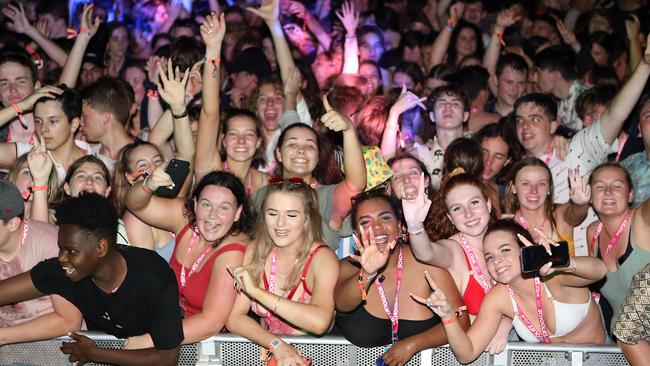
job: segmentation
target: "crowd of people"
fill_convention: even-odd
[[[618,343],[631,365],[641,365],[650,349],[649,317],[650,231],[650,78],[650,5],[635,0],[384,0],[264,0],[257,4],[241,1],[122,0],[68,1],[27,0],[3,5],[0,30],[0,305],[0,345],[73,335],[61,348],[71,361],[137,365],[176,365],[181,344],[196,343],[220,332],[232,332],[259,344],[266,364],[310,365],[309,357],[284,340],[283,336],[338,334],[359,347],[386,347],[377,357],[377,365],[404,366],[417,352],[448,343],[460,363],[470,363],[484,352],[501,353],[509,341],[582,344]],[[560,243],[568,246],[568,266],[545,264],[531,274],[522,267],[521,248],[539,245],[549,252]],[[76,331],[98,330],[126,339],[124,349],[102,349]]]

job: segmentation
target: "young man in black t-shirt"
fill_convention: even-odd
[[[64,343],[61,350],[70,356],[70,361],[136,365],[176,365],[183,337],[181,311],[178,301],[178,292],[174,273],[165,261],[154,252],[134,247],[127,247],[115,244],[118,217],[115,209],[107,199],[94,193],[88,193],[65,201],[57,207],[56,217],[59,228],[58,238],[59,252],[58,258],[53,258],[37,264],[31,271],[0,282],[0,305],[29,299],[49,294],[59,294],[77,307],[85,319],[89,330],[98,330],[123,338],[150,333],[156,348],[136,350],[118,350],[97,348],[89,338],[76,334],[72,336],[75,342]],[[35,339],[39,332],[34,329]]]

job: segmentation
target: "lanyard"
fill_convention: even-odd
[[[619,162],[622,153],[626,142],[627,142],[628,138],[629,137],[627,133],[623,132],[621,132],[621,134],[619,136],[619,147],[617,151],[617,154],[615,158],[615,162]]]
[[[632,214],[632,210],[628,210],[628,211],[624,219],[619,226],[615,233],[611,238],[602,257],[603,259],[607,256],[617,243],[625,228]],[[598,247],[598,239],[602,231],[604,223],[600,222],[597,227],[591,242],[592,247],[594,251],[594,255],[598,254],[597,253]]]
[[[485,293],[489,292],[491,287],[487,279],[484,274],[482,269],[478,261],[475,253],[470,245],[462,233],[459,233],[459,237],[461,242],[462,248],[469,260],[473,271],[479,279],[479,282],[483,289]],[[470,277],[472,274],[470,272]]]
[[[517,211],[517,214],[518,220],[520,224],[525,230],[529,231],[529,227],[525,218],[521,212],[522,211]],[[547,218],[548,217],[544,216],[544,220],[541,226],[542,227],[536,227],[536,230],[537,229],[542,233],[544,232],[544,228],[547,221]],[[535,241],[539,242],[541,238],[541,233],[537,233],[533,235],[535,240]]]
[[[273,293],[274,287],[277,268],[276,248],[275,247],[272,249],[271,256],[271,263],[269,276],[268,285],[269,283],[268,291],[272,293]]]
[[[396,279],[397,277],[394,299],[393,311],[391,313],[383,286],[377,277],[375,280],[375,284],[377,287],[380,298],[385,312],[391,323],[391,340],[392,344],[398,343],[399,315],[398,296],[401,284],[403,265],[403,254],[401,246],[400,248],[397,266]]]
[[[517,314],[528,329],[541,343],[551,343],[549,332],[544,319],[541,297],[541,282],[537,276],[534,280],[537,314],[540,325],[541,334],[537,330],[518,303],[514,299],[514,291],[507,285],[507,290],[517,305]]]
[[[185,270],[185,266],[181,264],[181,269],[180,280],[181,284],[180,288],[181,292],[186,286],[187,279],[193,274],[200,265],[209,251],[210,251],[214,248],[210,244],[196,260],[192,266],[189,272],[186,277]],[[196,231],[193,231],[192,237],[188,246],[187,256],[188,258],[193,246],[198,242],[198,235]]]
[[[550,168],[549,164],[551,160],[554,151],[555,150],[551,148],[550,151],[547,152],[545,156],[545,160],[544,161],[546,165]]]

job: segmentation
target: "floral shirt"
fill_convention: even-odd
[[[629,173],[632,179],[633,187],[634,191],[633,206],[636,207],[646,200],[650,195],[650,160],[648,160],[646,150],[638,153],[631,155],[621,162],[621,165],[625,167]]]
[[[576,111],[575,104],[577,99],[588,87],[582,84],[576,79],[572,84],[567,97],[560,101],[558,108],[558,120],[559,124],[568,128],[575,132],[581,131],[583,123]]]

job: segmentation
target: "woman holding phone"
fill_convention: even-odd
[[[517,333],[525,342],[588,344],[600,344],[605,342],[605,333],[598,306],[587,286],[603,277],[608,269],[600,259],[589,257],[570,257],[569,266],[562,268],[552,268],[548,262],[539,269],[539,277],[523,277],[520,264],[520,252],[523,245],[533,245],[529,233],[511,220],[499,220],[487,228],[483,244],[483,252],[488,271],[497,284],[486,295],[478,315],[467,332],[458,323],[456,310],[448,301],[444,292],[439,288],[431,277],[426,276],[432,290],[428,298],[413,296],[415,300],[427,306],[442,319],[450,346],[460,363],[470,363],[483,352],[497,330],[501,317],[510,318]],[[542,243],[548,248],[555,244],[543,236]]]
[[[585,179],[580,176],[579,168],[574,171],[569,170],[570,202],[559,205],[553,205],[553,183],[551,171],[543,161],[533,156],[519,161],[512,166],[507,186],[505,201],[507,212],[514,215],[513,220],[524,227],[536,241],[540,241],[542,237],[548,237],[555,241],[566,241],[569,245],[569,251],[572,256],[575,252],[573,244],[573,231],[587,216],[591,194],[591,190]]]

